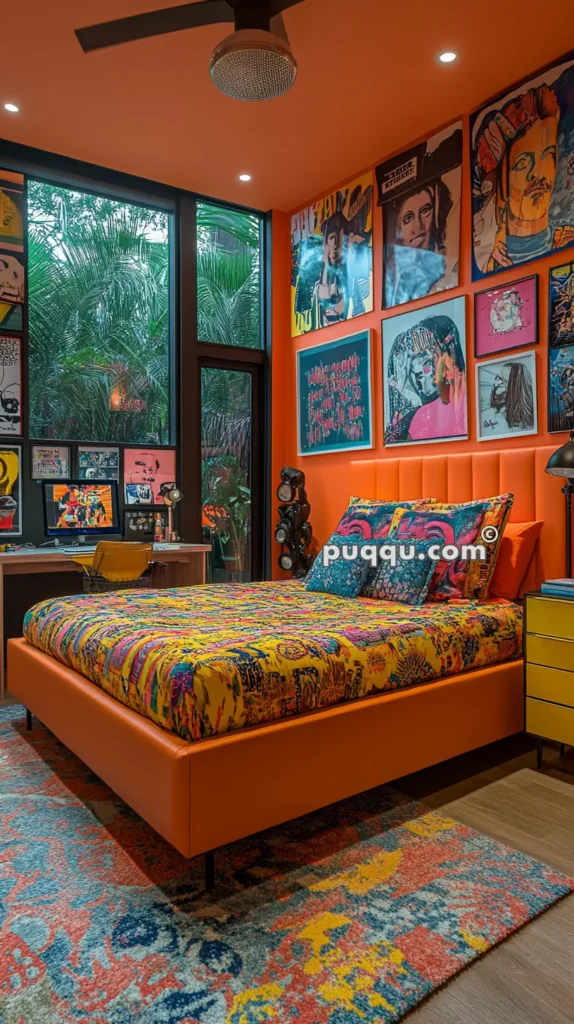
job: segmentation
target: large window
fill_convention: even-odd
[[[150,208],[28,179],[29,306],[29,435],[34,438],[165,445],[170,443],[170,214]]]
[[[261,283],[261,217],[200,202],[197,205],[197,262],[198,336],[200,341],[258,349],[262,346],[261,305],[260,301]]]

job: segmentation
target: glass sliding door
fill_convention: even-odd
[[[212,543],[210,582],[246,582],[257,577],[258,568],[254,542],[261,496],[258,466],[256,429],[259,392],[258,369],[228,368],[223,365],[205,365],[201,366],[201,458],[202,524],[204,540]]]

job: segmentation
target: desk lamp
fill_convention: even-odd
[[[572,538],[571,534],[572,522],[572,495],[574,491],[574,431],[572,431],[568,442],[554,452],[550,458],[545,471],[552,475],[565,478],[565,483],[562,488],[566,501],[566,577],[571,579],[572,571]]]
[[[173,541],[175,538],[173,527],[173,510],[175,505],[184,497],[182,492],[175,483],[162,483],[160,486],[160,494],[168,510],[168,541]]]

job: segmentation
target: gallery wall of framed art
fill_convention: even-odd
[[[574,52],[533,71],[443,126],[428,123],[426,132],[394,153],[385,154],[368,170],[350,178],[351,189],[374,182],[374,197],[369,245],[372,251],[372,308],[342,305],[355,333],[371,331],[373,446],[367,451],[317,447],[304,462],[316,536],[327,535],[349,494],[346,481],[350,461],[421,455],[442,454],[445,443],[460,453],[513,446],[556,445],[574,425],[574,59]],[[318,212],[327,199],[306,205],[285,217],[285,236],[289,233],[291,322],[273,349],[293,383],[292,392],[278,397],[280,421],[293,417],[301,423],[301,396],[295,385],[297,367],[310,340],[301,336],[312,329],[316,349],[342,340],[351,326],[321,314],[318,287],[328,254]],[[284,453],[287,464],[295,464],[303,449],[292,431]],[[300,289],[306,260],[316,263],[305,292]],[[326,187],[322,194],[337,206],[337,188]]]

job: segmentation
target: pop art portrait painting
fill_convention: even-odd
[[[471,157],[473,236],[473,280],[546,256],[574,243],[574,52],[484,106],[471,117]]]
[[[126,486],[126,500],[130,503],[136,503],[127,498],[128,493],[133,497],[137,493],[133,489],[128,492],[128,486],[136,484],[150,486],[153,504],[164,504],[160,491],[162,483],[176,483],[176,453],[174,449],[165,449],[145,448],[135,449],[125,448],[124,453],[124,482]]]
[[[460,227],[462,142],[462,124],[458,122],[376,167],[378,202],[383,211],[383,308],[388,308],[455,287],[459,284]]]
[[[291,320],[293,337],[358,316],[373,309],[373,272],[372,249],[373,205],[373,174],[366,174],[294,215],[291,219]]]
[[[388,318],[382,321],[383,358],[384,446],[395,446],[466,438],[468,434],[467,414],[465,297],[461,296],[422,309]]]

